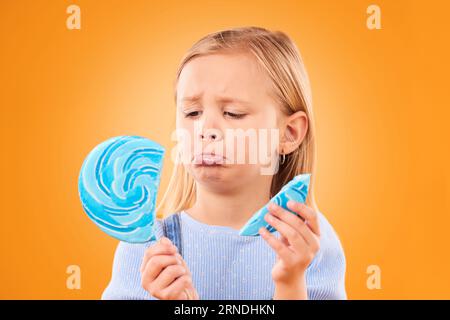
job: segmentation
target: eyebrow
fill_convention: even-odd
[[[222,96],[221,96],[217,98],[216,99],[217,102],[226,103],[235,103],[246,104],[244,105],[250,104],[250,102],[240,99],[232,97]],[[198,94],[196,95],[184,97],[182,99],[183,102],[195,102],[200,101],[202,96],[201,94]]]
[[[182,98],[182,102],[195,102],[200,100],[201,99],[201,95],[195,95],[191,96],[187,96]]]

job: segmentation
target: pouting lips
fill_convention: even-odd
[[[194,156],[194,158],[193,163],[199,165],[221,165],[225,163],[225,161],[224,157],[220,155],[210,154],[199,154]]]

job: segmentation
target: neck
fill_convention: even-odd
[[[213,225],[225,226],[240,230],[253,215],[253,214],[267,203],[270,199],[270,189],[272,178],[271,176],[262,176],[262,179],[255,179],[254,183],[245,185],[241,188],[235,188],[234,190],[225,192],[218,192],[197,184],[196,195],[196,203],[190,208],[185,210],[190,216],[199,221],[206,224]]]

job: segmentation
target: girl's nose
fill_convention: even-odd
[[[203,114],[201,120],[195,123],[195,130],[197,137],[199,137],[201,141],[217,141],[222,139],[223,135],[219,121],[219,116],[212,113],[212,110],[210,115],[206,112]]]
[[[202,133],[201,132],[200,137],[203,141],[204,139],[209,140],[213,140],[213,141],[218,139],[219,137],[218,133],[216,132],[212,132],[208,133],[208,132],[205,134]]]

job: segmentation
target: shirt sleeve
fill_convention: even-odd
[[[320,248],[318,252],[308,268],[306,274],[306,278],[308,298],[312,300],[343,300],[347,299],[345,284],[346,264],[346,260],[343,248],[340,239],[331,225],[322,213],[319,211],[319,224],[321,233],[320,244]]]

